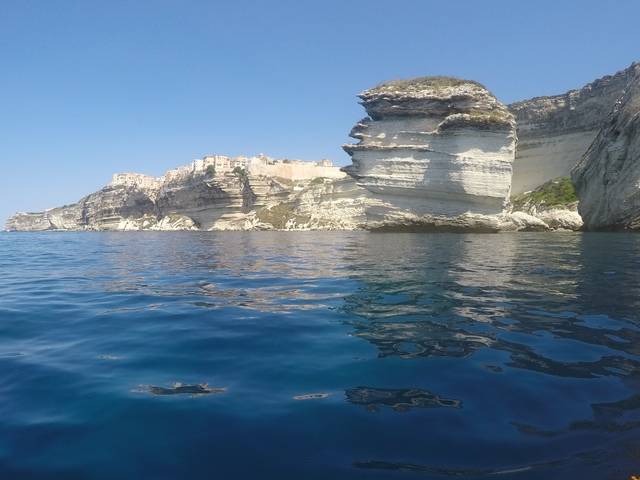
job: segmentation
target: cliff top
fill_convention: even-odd
[[[449,96],[455,94],[472,94],[481,91],[489,93],[487,89],[481,84],[475,81],[446,76],[424,76],[408,79],[387,81],[363,92],[359,97],[366,99],[367,97],[384,95],[399,96],[405,96],[419,98],[433,96],[438,97]]]
[[[375,121],[385,117],[439,117],[441,121],[448,116],[456,114],[465,114],[451,119],[443,128],[471,127],[490,128],[497,126],[512,128],[513,117],[503,104],[498,101],[494,95],[481,84],[475,81],[446,76],[425,76],[410,79],[388,81],[361,93],[359,97],[369,116]]]
[[[617,72],[612,75],[606,75],[590,82],[581,87],[569,90],[559,94],[538,96],[513,102],[507,106],[511,111],[516,112],[532,108],[547,109],[567,108],[572,100],[574,103],[582,96],[586,96],[597,97],[603,93],[606,95],[608,90],[616,90],[615,84],[619,83],[621,89],[631,77],[640,73],[640,62],[633,62],[630,66]]]

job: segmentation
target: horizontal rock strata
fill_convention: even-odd
[[[418,215],[431,215],[451,217],[468,213],[499,214],[509,196],[516,141],[514,118],[505,107],[488,91],[478,83],[446,77],[424,77],[411,80],[389,82],[364,92],[359,96],[368,115],[352,129],[350,136],[360,141],[356,144],[343,146],[352,159],[352,165],[344,169],[360,186],[381,197],[382,201],[393,203],[397,208]]]
[[[36,213],[19,213],[8,220],[5,229],[23,231],[69,230],[178,230],[239,228],[245,221],[249,212],[260,208],[270,202],[280,202],[315,179],[324,177],[338,179],[346,175],[326,161],[320,163],[293,161],[276,161],[263,157],[229,159],[221,156],[210,156],[170,171],[161,177],[156,178],[145,175],[128,173],[114,175],[112,181],[102,189],[81,199],[77,203]]]
[[[550,230],[549,226],[536,217],[522,212],[513,213],[485,214],[466,212],[455,215],[446,215],[423,213],[418,213],[404,204],[398,205],[396,197],[388,197],[374,193],[359,185],[353,178],[337,180],[324,180],[320,182],[314,182],[298,193],[279,203],[273,203],[249,214],[243,222],[235,225],[236,229],[255,230],[354,230],[420,232],[461,232],[495,233],[503,231],[541,231]]]

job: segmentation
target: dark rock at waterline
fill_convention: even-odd
[[[209,387],[207,383],[199,384],[185,384],[177,383],[170,387],[153,386],[153,385],[148,386],[147,390],[154,395],[177,395],[181,394],[198,395],[203,395],[221,393],[225,392],[227,388]]]

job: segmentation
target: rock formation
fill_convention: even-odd
[[[352,155],[353,163],[344,169],[349,177],[323,160],[315,164],[291,161],[273,161],[264,157],[236,158],[209,156],[156,178],[138,174],[116,174],[109,185],[74,204],[35,214],[17,214],[6,223],[9,230],[173,230],[177,229],[244,230],[278,229],[282,230],[341,229],[495,232],[505,230],[548,229],[542,221],[523,212],[513,218],[504,210],[509,197],[512,165],[516,142],[514,118],[484,87],[474,82],[442,77],[428,77],[388,83],[362,93],[361,98],[369,117],[358,123],[351,133],[360,143],[343,147]]]
[[[515,116],[517,124],[518,144],[514,166],[512,193],[516,195],[532,190],[550,180],[569,175],[571,170],[585,153],[603,125],[616,102],[622,94],[632,78],[640,71],[640,64],[633,64],[628,68],[613,75],[603,77],[579,89],[555,96],[538,97],[509,105],[509,109]]]
[[[405,204],[398,206],[396,197],[376,194],[358,185],[354,179],[340,179],[312,183],[300,192],[291,196],[283,202],[271,204],[249,214],[243,228],[248,229],[323,230],[411,231],[416,232],[474,232],[491,233],[503,231],[540,230],[549,230],[547,226],[537,218],[523,213],[521,217],[515,218],[507,212],[491,215],[469,212],[465,212],[453,216],[417,213]]]
[[[359,142],[343,146],[353,163],[341,171],[325,160],[316,163],[253,157],[207,156],[156,178],[138,174],[116,174],[106,187],[73,204],[37,213],[21,213],[7,220],[6,229],[29,231],[52,230],[349,230],[478,231],[482,232],[581,229],[583,215],[586,228],[640,228],[640,64],[634,64],[622,72],[596,80],[581,89],[552,97],[541,97],[505,106],[477,82],[446,77],[428,77],[384,83],[359,95],[368,116],[356,124],[350,135]],[[572,176],[580,202],[578,206],[568,175],[574,165]]]
[[[253,228],[318,229],[349,229],[421,231],[488,232],[550,229],[542,220],[521,212],[513,218],[505,209],[510,190],[511,170],[516,141],[513,116],[485,88],[474,82],[445,77],[425,77],[411,80],[389,82],[360,94],[362,102],[369,115],[354,127],[350,135],[360,143],[343,147],[352,157],[352,165],[343,169],[352,178],[333,181],[316,182],[284,203],[268,206],[257,213]]]
[[[352,165],[344,169],[359,185],[380,198],[418,216],[429,215],[452,217],[468,213],[485,214],[500,214],[509,196],[516,141],[514,118],[503,105],[481,85],[475,82],[446,77],[425,77],[409,80],[388,82],[362,93],[360,97],[368,115],[352,129],[350,136],[360,141],[356,144],[343,146],[352,159]]]
[[[561,177],[550,181],[533,190],[513,197],[512,202],[513,211],[511,217],[522,218],[522,214],[526,214],[535,218],[541,222],[539,225],[541,230],[580,230],[584,224],[578,212],[578,199],[570,177]],[[532,230],[533,221],[528,221],[532,224],[528,228]]]
[[[9,219],[6,225],[7,230],[33,231],[52,230],[157,230],[236,229],[247,228],[248,213],[259,209],[269,202],[279,202],[318,178],[341,178],[346,175],[325,161],[316,163],[284,160],[278,161],[263,156],[250,158],[240,157],[209,156],[185,166],[172,170],[157,178],[139,174],[116,174],[108,185],[99,191],[89,195],[74,204],[51,209],[38,213],[19,213]]]
[[[571,172],[580,199],[579,210],[588,229],[640,229],[640,64],[635,64],[634,74],[626,87],[622,96],[618,99],[605,124],[584,156]]]

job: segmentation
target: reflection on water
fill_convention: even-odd
[[[548,478],[553,470],[563,469],[571,472],[577,470],[580,464],[587,463],[598,465],[604,460],[605,452],[601,451],[581,453],[569,458],[531,464],[516,465],[504,468],[489,469],[475,468],[446,468],[419,464],[373,461],[355,462],[354,466],[361,469],[428,474],[434,478],[450,477],[455,478],[512,478]]]
[[[324,478],[361,478],[364,471],[376,478],[406,478],[417,472],[423,478],[500,476],[504,478],[626,478],[640,468],[640,236],[620,234],[423,235],[340,233],[0,234],[0,373],[0,478],[140,478],[141,472],[157,479],[209,474],[212,461],[221,478]],[[137,446],[135,454],[120,442],[127,437]],[[131,395],[140,384],[153,395]]]
[[[143,389],[154,395],[183,395],[185,394],[194,396],[220,393],[224,393],[227,389],[223,388],[215,388],[209,387],[207,383],[201,384],[186,385],[176,381],[175,385],[168,387],[157,386],[151,385]]]
[[[564,429],[555,431],[551,430],[543,430],[535,427],[514,422],[514,424],[522,433],[547,437],[561,435],[573,430],[584,430],[595,429],[610,432],[622,432],[632,430],[640,427],[640,395],[634,395],[630,397],[619,401],[592,404],[591,406],[593,413],[593,419],[573,421]]]
[[[626,252],[625,259],[604,256],[599,243],[594,252],[580,252],[582,236],[558,234],[558,238],[540,237],[540,244],[518,241],[517,236],[502,236],[492,243],[454,240],[445,251],[447,267],[431,272],[432,263],[442,264],[441,250],[423,252],[422,258],[412,256],[404,261],[416,261],[423,268],[409,269],[399,268],[383,276],[372,273],[370,278],[360,277],[367,285],[345,299],[345,310],[357,317],[351,321],[356,336],[375,344],[381,357],[396,356],[404,358],[441,356],[452,357],[467,357],[480,349],[489,348],[509,353],[509,366],[561,376],[588,377],[607,375],[626,376],[637,372],[640,338],[637,310],[640,305],[640,272],[634,266],[640,266],[640,260],[634,251]],[[561,358],[569,356],[567,350],[576,350],[587,345],[606,353],[591,361],[569,361],[545,354],[544,350],[556,347]],[[621,315],[617,318],[596,314],[580,307],[583,296],[588,302],[603,295],[612,295],[606,303]],[[593,260],[602,268],[611,268],[621,263],[616,287],[611,284],[611,272],[596,271],[594,275],[584,276],[582,270],[590,270]],[[387,245],[380,243],[376,258],[388,258]],[[549,343],[541,350],[535,347],[545,340]],[[629,247],[638,249],[633,241]]]
[[[418,389],[387,389],[364,387],[358,387],[345,391],[346,399],[351,403],[364,406],[368,411],[377,412],[381,406],[389,407],[398,412],[408,411],[412,408],[434,408],[441,407],[460,408],[462,403],[458,400],[448,399],[442,398],[426,390]]]

